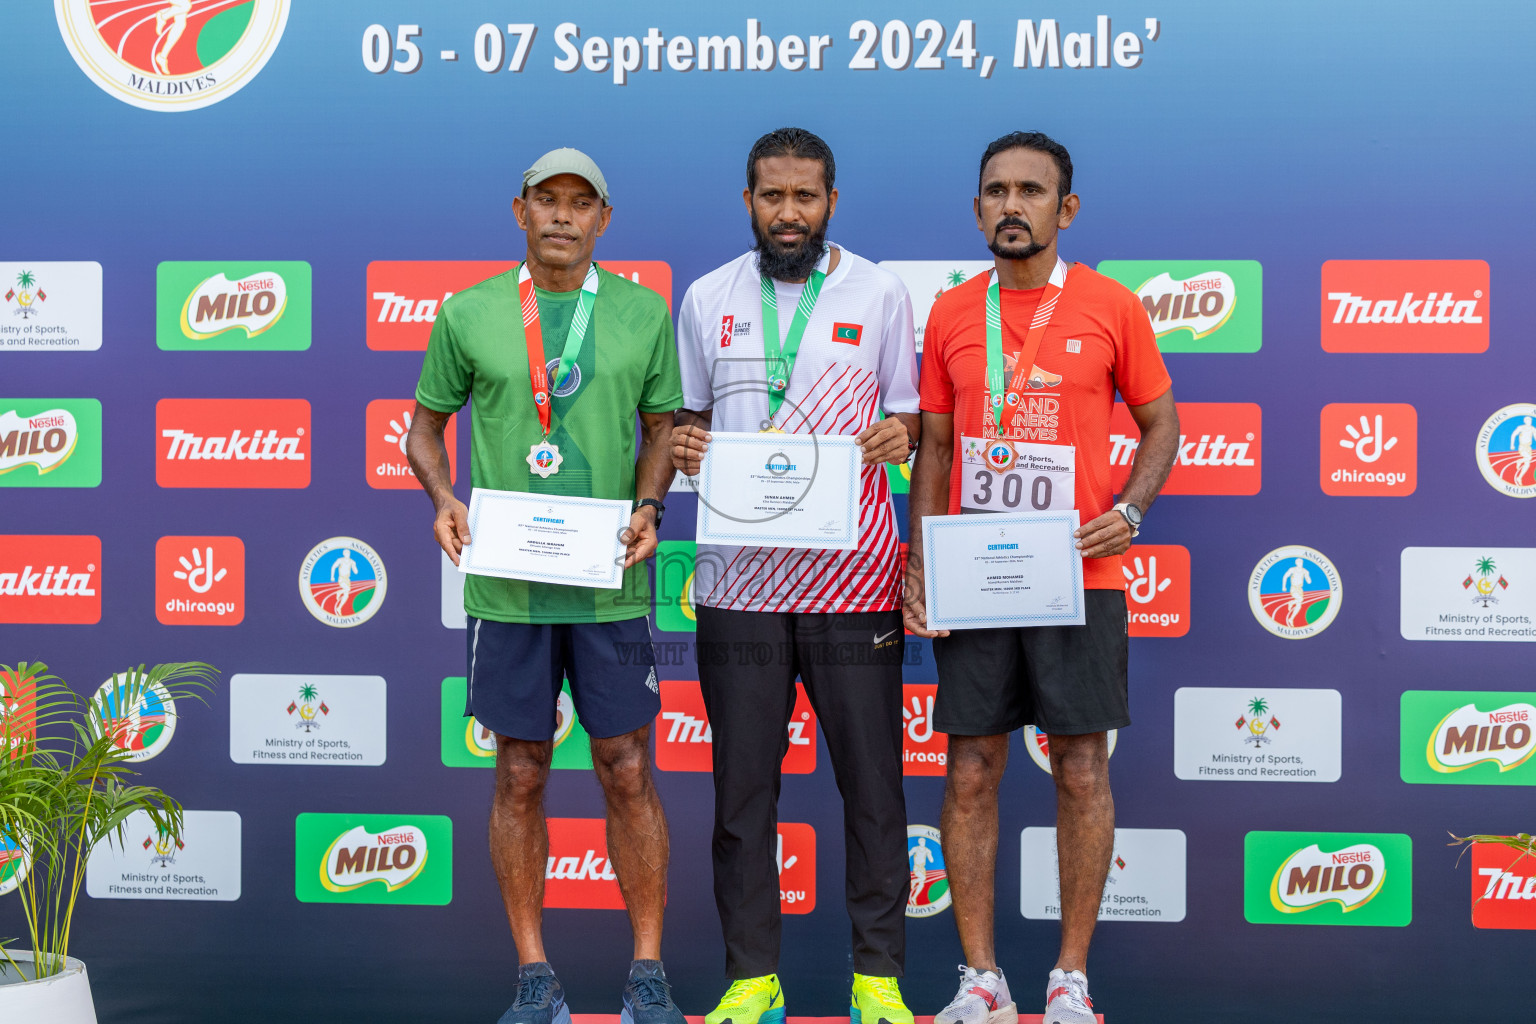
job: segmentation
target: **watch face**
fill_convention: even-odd
[[[1141,511],[1134,505],[1127,505],[1125,509],[1129,522],[1135,527],[1139,527],[1143,518]]]

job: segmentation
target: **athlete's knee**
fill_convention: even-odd
[[[499,804],[517,809],[541,806],[550,768],[553,743],[538,743],[498,737],[496,765],[496,799]]]
[[[1051,736],[1050,741],[1052,773],[1058,793],[1076,797],[1089,797],[1108,791],[1109,785],[1107,744],[1105,734],[1098,733],[1081,736]]]

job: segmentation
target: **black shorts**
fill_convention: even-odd
[[[468,674],[466,716],[472,715],[485,727],[502,737],[535,742],[553,739],[556,727],[556,704],[564,679],[568,678],[577,718],[590,737],[605,738],[628,734],[654,721],[661,709],[648,617],[597,623],[557,624],[521,624],[478,619],[467,616]]]
[[[1127,659],[1128,649],[1127,607],[1123,590],[1086,590],[1085,595],[1085,625],[965,630],[932,640],[938,678],[933,727],[944,733],[973,736],[1002,735],[1031,724],[1046,734],[1083,735],[1129,726]]]

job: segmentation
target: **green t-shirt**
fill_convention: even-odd
[[[634,500],[637,412],[672,412],[681,406],[682,394],[673,326],[666,303],[659,295],[625,278],[602,270],[592,315],[577,362],[564,385],[550,374],[552,429],[550,438],[564,458],[557,473],[544,480],[532,472],[525,459],[532,445],[542,440],[542,429],[532,396],[516,268],[451,296],[442,306],[432,330],[416,395],[418,402],[441,413],[454,412],[471,400],[471,480],[474,487],[558,495]],[[477,618],[519,623],[581,623],[634,619],[650,613],[650,586],[645,565],[628,568],[621,589],[601,589],[466,575],[464,600],[466,612]],[[536,290],[547,361],[559,359],[580,292],[554,293]]]

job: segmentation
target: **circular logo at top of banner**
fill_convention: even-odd
[[[305,606],[314,617],[333,627],[348,628],[367,622],[381,607],[387,592],[387,576],[383,561],[370,546],[354,538],[336,537],[317,544],[304,559],[299,575],[299,589]]]
[[[128,752],[130,761],[139,762],[154,758],[168,746],[175,733],[177,715],[174,700],[160,683],[133,682],[127,674],[117,674],[105,681],[94,696],[93,701],[103,730],[117,749]]]
[[[1478,433],[1475,449],[1479,467],[1486,481],[1497,490],[1514,498],[1536,498],[1536,403],[1517,403],[1500,409],[1487,419]]]
[[[941,844],[940,832],[935,828],[925,825],[909,825],[907,829],[907,853],[910,877],[909,893],[905,910],[906,916],[919,918],[933,916],[948,908],[952,901]]]
[[[1342,601],[1342,585],[1338,572],[1328,558],[1316,550],[1304,546],[1289,545],[1274,550],[1263,557],[1252,572],[1248,589],[1250,608],[1261,625],[1271,633],[1289,639],[1309,638],[1326,629],[1336,617]]]
[[[289,0],[55,0],[56,16],[63,39],[77,64],[98,87],[122,101],[145,110],[182,111],[203,108],[236,93],[262,69],[282,37],[289,11]]]

